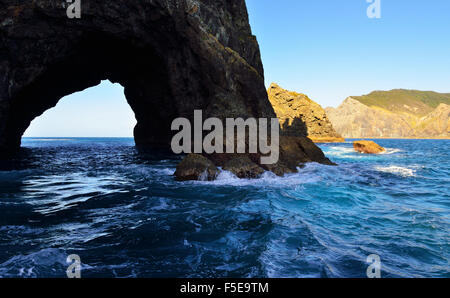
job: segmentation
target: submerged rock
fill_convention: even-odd
[[[188,154],[177,167],[174,175],[177,181],[199,180],[206,181],[210,181],[215,180],[220,171],[209,159],[201,155],[197,154]]]
[[[374,142],[372,141],[355,141],[353,144],[354,148],[357,152],[369,154],[377,154],[382,153],[386,151],[386,149],[380,146]]]

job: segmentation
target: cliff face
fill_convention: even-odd
[[[32,1],[0,0],[0,152],[15,151],[20,145],[22,135],[33,119],[55,105],[64,96],[94,86],[107,79],[123,86],[127,100],[136,115],[137,124],[133,132],[138,147],[156,147],[169,149],[172,136],[171,122],[178,117],[189,118],[193,124],[194,109],[202,109],[204,118],[275,118],[275,114],[268,100],[264,84],[264,78],[258,43],[251,32],[244,0],[113,0],[105,1],[81,0],[81,18],[67,18],[67,1],[55,0],[36,0]],[[301,161],[329,162],[317,147],[298,141],[293,148],[302,153],[290,165],[291,170]],[[282,154],[282,160],[292,157],[291,153]],[[233,158],[228,156],[220,160]]]
[[[378,92],[375,98],[367,97],[348,97],[337,109],[331,108],[326,109],[327,114],[337,131],[347,138],[368,138],[372,137],[379,138],[434,138],[450,138],[450,105],[443,103],[434,108],[433,105],[437,105],[437,102],[432,103],[425,98],[421,97],[422,93],[415,93],[416,99],[409,98],[410,102],[399,104],[406,99],[401,97],[397,102],[395,98],[388,98],[389,94]],[[386,99],[383,101],[377,101],[381,96]],[[445,93],[441,100],[446,101]],[[393,91],[398,95],[398,89]],[[371,107],[363,103],[372,104]]]
[[[342,142],[345,140],[336,132],[328,118],[323,108],[318,104],[310,99],[306,95],[286,90],[274,83],[272,83],[268,90],[269,99],[280,122],[284,135],[292,135],[301,134],[308,137],[316,142]]]
[[[445,104],[441,103],[436,109],[424,117],[420,119],[417,130],[421,133],[419,135],[424,137],[427,136],[434,136],[439,137],[450,138],[450,105]]]
[[[125,1],[117,0],[103,1],[81,0],[81,19],[69,19],[66,14],[67,1],[53,0],[30,1],[0,0],[0,149],[18,148],[21,136],[32,120],[56,104],[61,97],[99,84],[101,80],[109,79],[124,86],[126,97],[136,116],[138,124],[135,129],[135,138],[138,145],[167,146],[171,136],[170,125],[172,120],[179,116],[193,118],[193,109],[202,109],[205,116],[215,116],[221,118],[237,116],[248,117],[254,116],[273,117],[274,113],[266,97],[263,79],[263,69],[256,39],[251,33],[244,0],[151,0],[145,1],[133,0]]]

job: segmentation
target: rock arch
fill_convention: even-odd
[[[23,133],[33,119],[52,107],[64,96],[96,85],[107,78],[124,86],[127,100],[136,115],[138,123],[134,132],[136,143],[141,146],[168,146],[171,120],[179,116],[191,118],[193,109],[202,109],[210,116],[263,116],[274,117],[273,111],[267,101],[264,91],[263,71],[257,43],[250,29],[244,0],[200,1],[181,0],[151,1],[91,1],[87,0],[81,1],[82,12],[81,19],[69,19],[66,14],[65,1],[20,1],[3,0],[1,4],[0,27],[0,149],[9,150],[18,148]]]
[[[107,1],[81,0],[81,19],[69,19],[66,14],[66,0],[0,0],[0,151],[13,151],[20,146],[21,136],[32,120],[57,103],[59,99],[69,94],[95,85],[106,79],[124,85],[127,100],[136,115],[137,124],[134,131],[137,146],[168,147],[171,135],[170,122],[177,117],[193,118],[193,109],[202,109],[205,117],[232,118],[264,117],[276,118],[268,99],[264,84],[264,75],[258,44],[250,29],[245,0],[111,0]],[[298,151],[304,161],[311,160],[305,150],[297,142],[288,149]],[[312,160],[325,161],[324,155],[319,157]],[[318,147],[308,145],[317,153]],[[299,132],[299,136],[304,136],[306,132]]]

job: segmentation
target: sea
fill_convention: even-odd
[[[318,145],[337,166],[328,166],[315,163],[306,164],[298,173],[279,177],[267,172],[259,179],[249,180],[239,179],[228,172],[222,172],[216,181],[175,182],[173,175],[177,164],[182,157],[159,151],[138,151],[132,138],[23,138],[21,151],[14,159],[0,164],[0,277],[66,277],[69,266],[74,264],[73,255],[78,256],[81,277],[199,277],[364,278],[378,268],[381,278],[450,277],[450,140],[406,140],[384,139],[375,141],[387,149],[386,154],[368,155],[354,152],[351,140],[345,143]]]

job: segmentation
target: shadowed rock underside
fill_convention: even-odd
[[[66,1],[44,0],[26,1],[0,0],[0,148],[2,152],[15,151],[20,145],[22,135],[33,119],[55,106],[62,97],[99,84],[103,79],[118,83],[124,87],[126,98],[134,112],[137,122],[134,132],[136,146],[169,149],[172,136],[171,123],[175,118],[184,117],[193,121],[193,110],[202,109],[204,117],[231,118],[274,118],[275,114],[268,100],[264,84],[264,77],[258,44],[251,32],[244,0],[138,0],[82,1],[81,19],[69,19],[66,14]],[[307,151],[297,141],[304,155],[298,162],[314,161],[330,163],[323,155],[308,156]],[[228,155],[227,162],[234,157]]]

